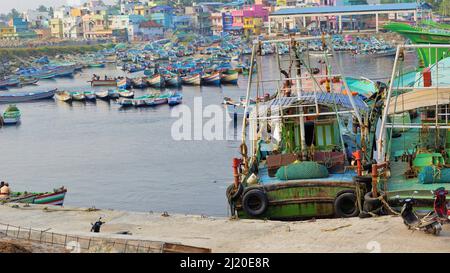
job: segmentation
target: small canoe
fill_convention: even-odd
[[[90,91],[85,91],[87,92],[84,92],[85,99],[88,101],[94,101],[96,100],[96,96],[94,92]]]
[[[101,68],[105,67],[105,64],[103,63],[92,63],[88,64],[88,67],[91,68]]]
[[[105,91],[99,91],[95,92],[95,95],[98,99],[107,100],[109,99],[109,91],[107,90]]]
[[[183,96],[181,95],[183,94],[173,94],[175,95],[171,95],[168,99],[168,105],[170,106],[174,106],[179,104],[182,103]]]
[[[126,89],[130,87],[129,84],[128,79],[126,78],[122,79],[117,80],[117,87],[120,89]]]
[[[38,204],[49,205],[57,205],[62,206],[64,202],[65,196],[68,190],[62,187],[56,190],[55,188],[53,192],[39,193],[17,192],[12,192],[8,198],[1,201],[7,203],[7,202],[20,203]]]
[[[199,74],[193,74],[195,75],[190,75],[182,77],[182,83],[188,85],[201,85],[201,75]]]
[[[19,78],[20,84],[20,86],[35,85],[39,80],[38,78],[32,77],[21,77]]]
[[[86,97],[83,92],[72,92],[71,95],[73,100],[76,101],[85,101],[86,99]]]
[[[134,93],[133,91],[123,90],[119,90],[118,92],[120,97],[125,98],[132,98],[134,97]]]
[[[57,100],[69,103],[72,101],[72,97],[70,92],[66,91],[59,91],[55,93],[55,99],[57,99]]]
[[[213,85],[218,86],[222,83],[221,82],[220,72],[214,72],[210,74],[204,74],[206,75],[202,76],[202,83],[206,85]]]
[[[39,79],[51,79],[55,77],[56,77],[57,73],[53,70],[42,70],[35,74],[33,74],[33,76]]]
[[[156,106],[169,103],[168,102],[168,98],[170,97],[170,94],[163,94],[165,95],[161,95],[152,99],[146,100],[145,102],[147,106]]]
[[[5,89],[9,87],[14,87],[19,85],[20,83],[19,79],[13,78],[10,78],[0,81],[0,89]]]
[[[239,73],[233,70],[229,70],[227,71],[222,73],[220,78],[221,82],[221,83],[228,84],[236,84],[238,83],[238,79]]]
[[[165,86],[165,82],[164,77],[160,74],[156,74],[151,77],[147,79],[147,84],[152,87],[155,88],[163,88]]]
[[[21,118],[21,114],[20,110],[15,106],[17,105],[9,105],[3,114],[3,121],[2,119],[3,125],[14,125],[19,123]]]

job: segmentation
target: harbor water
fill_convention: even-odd
[[[224,216],[228,213],[225,189],[233,181],[231,159],[237,156],[241,129],[239,120],[236,129],[232,125],[227,132],[235,139],[212,141],[203,140],[187,141],[176,141],[171,136],[172,125],[178,119],[170,116],[173,108],[165,105],[154,108],[138,108],[122,109],[115,102],[76,103],[69,104],[49,100],[18,104],[22,114],[22,121],[19,126],[0,128],[0,179],[9,182],[13,191],[48,191],[64,185],[68,190],[65,201],[65,205],[139,211],[151,211]],[[392,70],[393,57],[374,58],[369,56],[354,57],[347,54],[338,54],[345,76],[362,77],[387,82]],[[236,99],[244,95],[247,84],[246,78],[240,77],[239,86],[203,87],[182,86],[183,104],[192,108],[195,98],[201,97],[203,105],[221,105],[224,97]],[[5,92],[54,89],[87,91],[92,89],[88,82],[93,74],[113,76],[125,74],[114,66],[104,68],[86,69],[72,77],[40,81],[36,87],[27,87]],[[278,79],[279,75],[268,75],[278,70],[275,56],[266,56],[263,63],[265,76]],[[415,67],[416,54],[408,54],[407,60],[411,68]],[[136,90],[136,97],[150,90]],[[7,105],[0,105],[1,112]],[[268,89],[264,92],[274,92]]]

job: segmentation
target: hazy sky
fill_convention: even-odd
[[[41,5],[49,6],[53,6],[53,7],[57,6],[78,4],[81,2],[85,2],[88,0],[0,0],[0,13],[8,13],[11,9],[15,8],[20,11],[26,11],[27,9],[31,9],[36,8]],[[104,0],[105,3],[111,3],[116,1],[110,0]]]

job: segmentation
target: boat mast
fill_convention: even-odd
[[[302,93],[301,82],[301,64],[299,51],[298,44],[299,43],[294,40],[292,40],[292,47],[294,51],[294,53],[296,64],[296,74],[295,78],[296,84],[297,97],[301,97]],[[300,130],[300,138],[301,150],[302,160],[307,160],[306,155],[307,148],[306,144],[305,135],[305,126],[303,114],[304,114],[303,107],[304,106],[299,105],[298,108],[300,114],[299,118]]]

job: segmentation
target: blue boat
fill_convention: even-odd
[[[204,74],[206,75],[202,76],[202,83],[206,85],[213,85],[218,86],[222,83],[221,82],[220,72],[214,72],[210,74]]]
[[[0,103],[15,103],[32,101],[37,100],[50,99],[54,96],[57,89],[52,89],[54,90],[45,91],[23,92],[16,92],[0,93]]]
[[[168,105],[170,106],[174,106],[179,104],[182,103],[183,96],[181,95],[183,94],[178,93],[171,95],[168,99]]]

